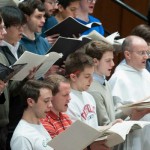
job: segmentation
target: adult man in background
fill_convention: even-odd
[[[124,52],[125,60],[120,63],[116,68],[114,73],[110,79],[109,82],[111,86],[112,90],[112,94],[114,101],[116,107],[129,103],[132,103],[137,102],[146,98],[150,95],[150,75],[148,71],[145,68],[148,57],[147,50],[148,52],[148,46],[145,40],[137,36],[128,36],[124,41],[122,45],[122,51]],[[150,126],[148,126],[144,128],[144,129],[133,132],[129,135],[128,136],[126,141],[123,145],[120,150],[149,150],[150,144],[149,137],[150,139]],[[150,116],[149,112],[150,112],[148,109],[140,110],[135,109],[131,112],[130,117],[131,119],[134,118],[134,120],[139,120],[150,121]]]

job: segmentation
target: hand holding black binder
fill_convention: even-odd
[[[27,63],[21,64],[13,65],[9,67],[1,63],[0,64],[0,80],[4,81],[2,82],[6,82],[10,80],[11,80],[12,77],[16,74],[27,65]]]
[[[86,25],[83,24],[78,21],[72,17],[69,17],[67,18],[63,21],[56,25],[46,31],[45,32],[46,36],[50,36],[55,34],[59,34],[60,36],[67,37],[80,37],[78,36],[87,30],[92,27],[99,26],[102,24],[98,22],[93,22]]]

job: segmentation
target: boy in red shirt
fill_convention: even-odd
[[[56,75],[51,75],[45,80],[53,87],[52,92],[53,95],[52,102],[53,107],[52,107],[50,112],[47,113],[46,118],[41,120],[42,123],[51,136],[53,138],[60,133],[70,126],[72,123],[72,122],[68,116],[68,115],[63,112],[65,112],[67,111],[69,100],[70,102],[70,84],[68,80],[64,77],[60,75],[58,75],[54,74]]]

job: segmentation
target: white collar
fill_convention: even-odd
[[[14,46],[3,40],[2,43],[3,46],[7,46],[11,52],[15,57],[18,61],[18,55],[17,54],[18,48],[20,44],[18,41]]]

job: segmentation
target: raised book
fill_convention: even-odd
[[[95,30],[91,31],[88,35],[84,35],[81,37],[88,37],[92,39],[93,40],[101,40],[112,45],[117,45],[115,44],[121,45],[122,45],[122,44],[124,40],[124,38],[116,40],[115,38],[119,36],[120,36],[118,32],[115,32],[110,35],[106,37],[103,36],[96,31]]]
[[[67,37],[79,37],[79,35],[83,33],[85,31],[92,27],[99,26],[102,24],[98,22],[96,22],[90,23],[86,25],[83,24],[78,21],[72,17],[69,17],[67,18],[58,24],[54,26],[46,31],[45,32],[46,36],[50,36],[54,34],[59,34],[60,36]]]
[[[27,65],[19,72],[14,76],[13,77],[13,78],[11,79],[20,81],[22,80],[28,76],[30,70],[31,70],[35,67],[39,68],[36,73],[35,75],[35,79],[36,77],[37,79],[43,77],[44,75],[57,60],[62,57],[62,54],[61,54],[54,52],[49,53],[45,55],[40,55],[36,54],[26,51],[25,51],[21,56],[15,63],[15,65],[25,63],[27,63]]]
[[[130,131],[131,131],[142,128],[147,125],[150,125],[150,122],[142,121],[124,121],[120,123],[116,123],[116,124],[110,127],[111,126],[103,126],[98,128],[100,129],[96,129],[78,120],[74,123],[68,128],[63,132],[58,135],[48,143],[48,145],[56,150],[82,150],[95,141],[99,140],[103,140],[106,139],[106,142],[107,146],[112,147],[121,143],[125,141],[127,133],[128,135]]]
[[[66,59],[68,55],[74,52],[88,43],[92,41],[91,39],[87,37],[79,38],[70,38],[62,37],[60,36],[49,51],[50,52],[54,52],[61,53],[63,54],[62,58],[61,58],[57,61],[56,61],[55,65],[59,65],[59,66],[63,65],[63,63]]]
[[[12,80],[13,75],[14,76],[20,71],[27,65],[27,63],[14,65],[10,66],[9,67],[1,63],[0,64],[0,80],[4,81],[5,82],[9,82],[7,81]]]
[[[142,110],[149,109],[150,111],[150,96],[147,97],[142,100],[139,100],[138,102],[126,104],[118,107],[120,109],[121,109],[124,114],[129,115],[131,114],[133,109]]]
[[[121,52],[121,46],[124,40],[124,38],[116,40],[117,39],[115,38],[120,36],[118,32],[115,32],[110,35],[106,37],[103,36],[96,31],[94,30],[92,31],[87,35],[83,35],[82,37],[88,37],[92,39],[92,40],[96,40],[97,41],[98,40],[103,41],[114,46],[115,50],[115,53],[117,53]]]

